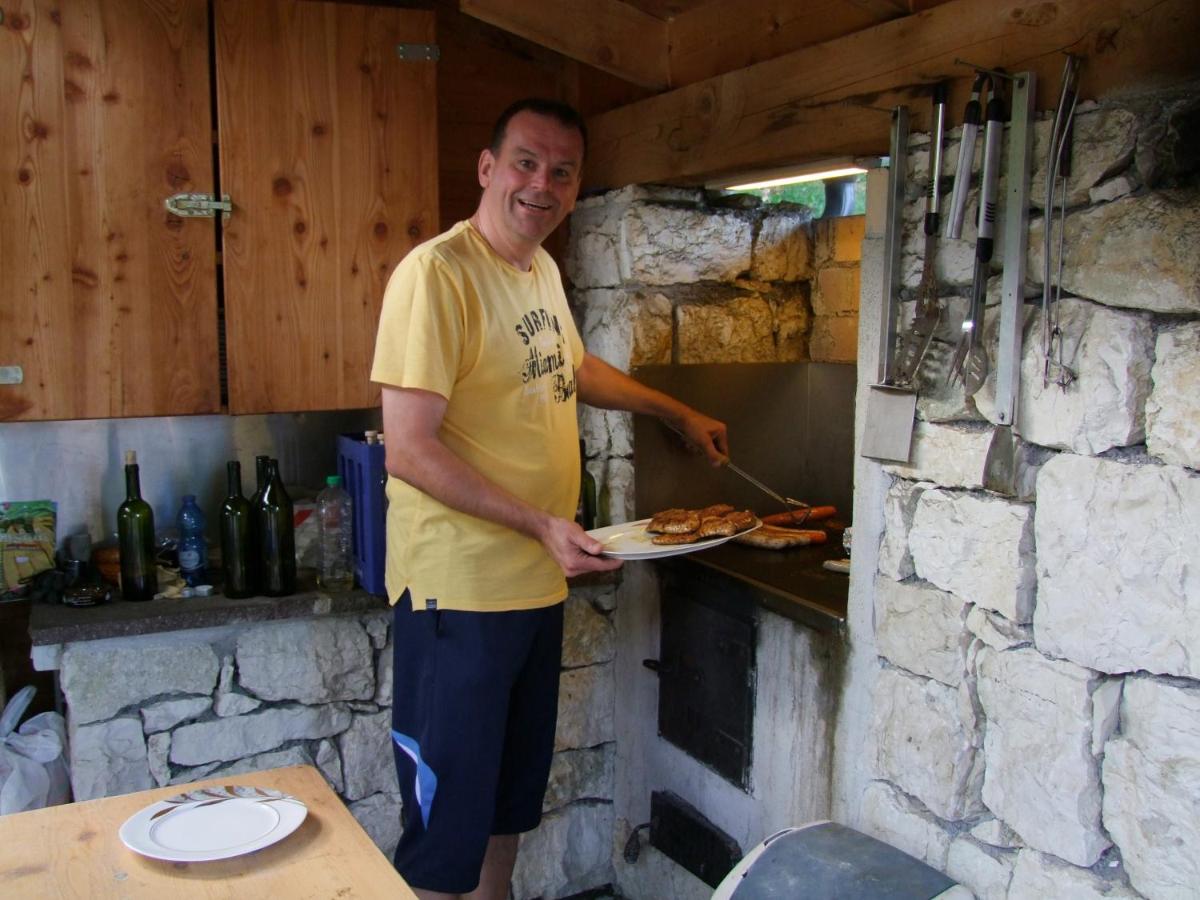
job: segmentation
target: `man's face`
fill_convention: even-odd
[[[510,120],[498,155],[486,148],[481,154],[478,166],[479,183],[484,188],[481,206],[492,225],[503,232],[502,239],[511,245],[538,246],[573,209],[580,185],[583,145],[579,132],[548,117],[527,110],[519,113]]]

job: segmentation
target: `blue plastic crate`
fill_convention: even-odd
[[[338,453],[337,468],[346,489],[351,496],[353,521],[352,538],[356,577],[360,587],[374,594],[386,595],[385,579],[386,529],[386,493],[385,447],[381,444],[367,444],[363,433],[339,434],[337,447]]]

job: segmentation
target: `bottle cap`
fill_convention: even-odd
[[[136,451],[128,450],[125,453],[125,465],[137,465]]]
[[[364,435],[365,443],[370,444],[376,443],[378,438],[378,432],[374,430],[365,430]]]
[[[340,475],[330,475],[326,477],[326,484],[329,486],[340,486],[342,480]]]

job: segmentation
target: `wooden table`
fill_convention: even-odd
[[[13,898],[154,898],[160,900],[195,898],[380,898],[412,900],[415,896],[318,772],[312,766],[297,766],[203,781],[4,816],[0,816],[0,895]],[[250,785],[281,790],[305,802],[308,816],[296,831],[279,842],[253,853],[221,861],[177,864],[144,857],[126,848],[117,833],[124,820],[152,803],[197,787],[228,784]]]

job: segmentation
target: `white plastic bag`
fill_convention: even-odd
[[[70,799],[69,769],[65,758],[66,738],[65,722],[60,714],[53,712],[42,713],[32,717],[18,729],[14,728],[34,696],[35,688],[27,686],[13,696],[0,716],[0,815],[67,803]]]

